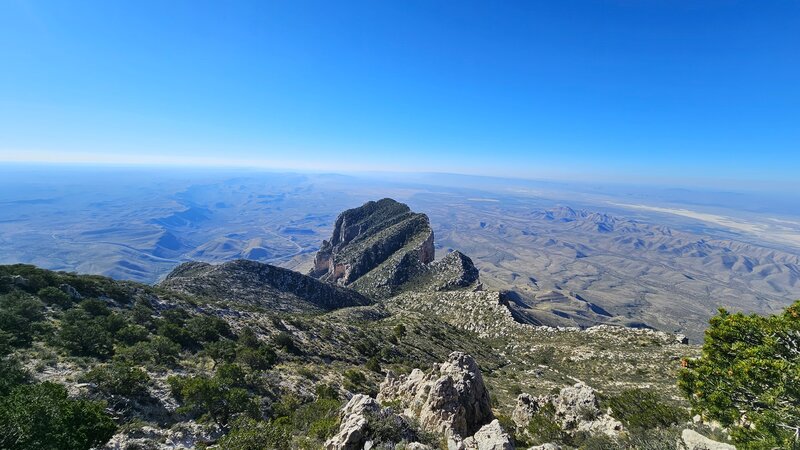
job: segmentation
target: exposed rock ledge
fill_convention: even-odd
[[[401,430],[409,422],[416,422],[422,431],[446,436],[449,450],[513,450],[514,446],[511,438],[494,418],[491,410],[489,394],[477,364],[472,357],[460,352],[453,352],[445,363],[438,364],[427,374],[417,369],[407,376],[398,377],[390,372],[381,385],[377,400],[361,395],[354,396],[342,410],[342,422],[338,433],[326,443],[326,450],[354,450],[371,447],[373,437],[369,435],[369,420],[376,417],[395,422]],[[427,445],[413,441],[408,448],[429,449]],[[400,412],[396,414],[392,408],[383,408],[381,404],[397,405]],[[410,432],[404,437],[409,443],[417,437]]]

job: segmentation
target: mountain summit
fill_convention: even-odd
[[[446,290],[479,287],[478,271],[468,257],[458,252],[452,253],[439,261],[435,261],[434,234],[426,214],[412,212],[409,206],[388,198],[377,201],[370,201],[359,207],[347,210],[338,216],[331,239],[324,241],[316,256],[310,275],[322,280],[350,287],[372,298],[386,298],[407,290]]]

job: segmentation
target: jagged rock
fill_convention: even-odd
[[[323,282],[311,277],[286,269],[259,262],[244,260],[237,260],[217,265],[199,262],[184,263],[175,268],[159,285],[174,290],[194,295],[210,297],[220,300],[256,305],[286,312],[322,312],[344,307],[368,305],[371,301],[355,291]]]
[[[551,402],[551,398],[547,397],[534,397],[526,393],[522,393],[517,398],[517,402],[514,410],[512,414],[512,420],[518,427],[523,429],[527,427],[532,417],[536,414],[547,404]]]
[[[68,284],[62,284],[58,286],[60,290],[65,293],[74,301],[78,301],[83,298],[81,294],[72,286]]]
[[[736,447],[732,445],[712,440],[691,429],[684,429],[681,436],[682,443],[678,442],[678,450],[736,450]]]
[[[547,443],[545,444],[539,445],[528,448],[527,450],[560,450],[563,448],[562,447],[556,444],[552,443]]]
[[[15,275],[11,276],[11,283],[16,286],[25,287],[29,286],[29,282],[27,278],[23,277],[20,275]]]
[[[357,450],[363,447],[367,438],[366,434],[367,428],[367,422],[366,413],[378,413],[382,409],[376,400],[368,396],[361,394],[357,394],[351,398],[340,413],[341,421],[339,432],[325,443],[325,450]]]
[[[561,389],[561,393],[552,400],[555,407],[555,416],[565,430],[584,431],[594,434],[601,433],[611,436],[619,434],[623,427],[621,423],[599,409],[599,403],[596,397],[596,392],[588,386],[582,383],[578,383],[573,386]]]
[[[382,408],[376,400],[363,394],[357,394],[350,399],[340,413],[341,420],[339,432],[325,443],[325,450],[357,450],[373,448],[375,436],[370,436],[370,420],[377,420],[388,421],[392,429],[399,430],[400,437],[404,441],[414,443],[417,437],[404,418],[396,414],[389,408]],[[416,448],[420,450],[424,450],[429,447],[416,443],[416,446],[406,448]]]
[[[217,426],[204,426],[194,422],[182,422],[167,430],[148,426],[123,431],[116,434],[109,440],[103,448],[109,450],[147,449],[160,450],[180,450],[197,448],[198,444],[207,444],[213,442],[221,436],[222,432]]]
[[[435,366],[428,375],[417,369],[407,376],[396,377],[391,371],[381,385],[378,397],[379,402],[399,402],[404,409],[404,414],[416,418],[423,429],[431,432],[464,438],[473,435],[483,426],[493,419],[488,392],[477,364],[472,357],[460,352],[453,352],[443,364]]]
[[[412,212],[408,206],[387,198],[345,211],[337,219],[331,239],[324,242],[315,257],[314,265],[309,274],[324,281],[350,287],[372,298],[386,298],[408,290],[427,291],[436,291],[470,289],[474,290],[480,287],[478,271],[470,259],[459,252],[453,252],[435,263],[434,236],[427,215]]]
[[[595,390],[582,383],[578,383],[573,386],[563,388],[558,395],[535,397],[525,394],[520,394],[517,399],[517,404],[511,418],[520,429],[525,429],[532,417],[550,405],[554,420],[559,423],[562,429],[570,433],[585,432],[592,434],[604,434],[610,436],[617,436],[623,429],[623,425],[606,412],[600,410]]]
[[[417,442],[413,442],[408,444],[407,444],[405,448],[407,450],[433,450],[430,446]]]
[[[496,419],[485,425],[472,436],[463,440],[463,450],[514,450],[515,447],[512,438],[501,427],[499,421]]]

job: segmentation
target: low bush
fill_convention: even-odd
[[[0,448],[27,450],[51,449],[60,450],[87,449],[101,446],[109,440],[116,430],[114,422],[104,411],[104,403],[69,398],[65,386],[46,382],[34,385],[20,385],[12,389],[10,393],[0,399]]]
[[[120,361],[115,361],[111,363],[98,366],[86,373],[82,380],[86,382],[94,383],[99,391],[109,395],[116,395],[128,397],[141,396],[147,392],[147,386],[150,380],[146,372],[139,368]]]
[[[55,305],[66,308],[72,305],[72,299],[63,291],[53,286],[49,286],[39,290],[36,295],[45,303]]]
[[[613,416],[622,422],[629,429],[643,429],[662,428],[686,421],[689,417],[688,410],[672,405],[655,392],[638,389],[628,389],[603,401],[603,406],[611,408]]]

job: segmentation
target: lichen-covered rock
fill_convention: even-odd
[[[180,292],[234,302],[255,305],[285,312],[322,312],[344,307],[368,305],[372,302],[362,295],[352,290],[322,282],[314,278],[286,269],[259,262],[244,260],[237,260],[217,265],[200,262],[183,263],[174,269],[159,285]]]
[[[221,436],[222,430],[215,426],[203,425],[193,422],[181,422],[167,430],[148,426],[143,426],[139,428],[127,429],[116,434],[109,440],[103,448],[109,450],[147,449],[160,450],[180,450],[197,448],[201,444],[210,444]]]
[[[691,429],[684,429],[681,436],[682,444],[678,443],[678,450],[736,450],[736,447],[732,445],[712,440]]]
[[[570,431],[588,432],[592,434],[602,433],[611,436],[616,436],[623,428],[622,423],[599,409],[599,404],[594,389],[582,383],[578,383],[571,387],[563,388],[553,400],[556,418],[561,424],[563,429]]]
[[[453,352],[443,364],[435,366],[428,375],[417,369],[407,376],[397,377],[390,372],[380,387],[378,402],[398,402],[404,409],[406,415],[416,418],[423,429],[436,433],[443,433],[447,436],[457,435],[463,438],[473,435],[484,425],[492,421],[493,417],[491,409],[489,395],[478,366],[472,357],[460,352]]]
[[[371,413],[375,414],[381,411],[381,407],[376,400],[368,396],[361,394],[357,394],[351,398],[342,410],[340,414],[341,420],[339,432],[325,443],[325,450],[358,450],[362,448],[367,439],[367,414]]]
[[[526,450],[560,450],[563,448],[562,447],[554,443],[544,443],[546,444],[537,445],[537,446],[530,447]]]
[[[523,393],[518,396],[516,407],[512,414],[512,419],[519,429],[525,429],[533,416],[541,412],[552,414],[552,419],[558,423],[564,431],[570,433],[585,432],[591,434],[604,434],[612,437],[617,436],[623,429],[622,423],[600,409],[595,390],[582,383],[578,383],[573,386],[562,388],[559,394],[550,396],[534,397]]]
[[[533,416],[539,412],[543,407],[551,402],[551,398],[546,396],[542,397],[534,397],[526,393],[523,393],[518,396],[516,405],[511,417],[516,426],[522,429],[528,426],[528,424]]]
[[[416,433],[404,418],[396,414],[389,408],[382,408],[376,400],[363,394],[357,394],[350,399],[340,413],[341,421],[339,431],[325,443],[325,450],[357,450],[373,448],[376,443],[375,439],[381,436],[374,436],[373,430],[375,424],[370,422],[377,420],[383,422],[381,427],[388,427],[395,431],[401,441],[406,442],[412,442],[406,447],[421,450],[429,449],[425,445],[414,442],[417,438]]]
[[[464,450],[514,450],[515,447],[512,439],[509,434],[504,431],[500,425],[499,421],[496,419],[485,425],[472,436],[464,439],[463,444]]]

